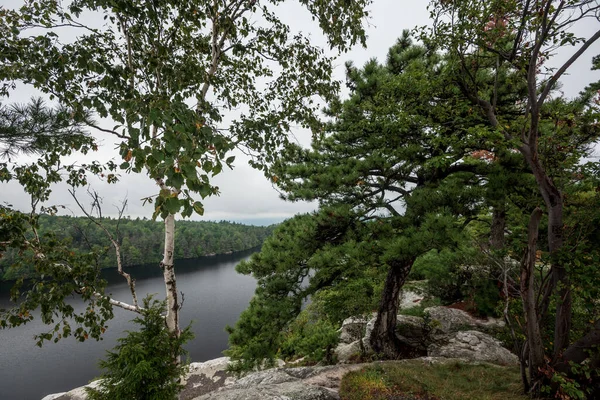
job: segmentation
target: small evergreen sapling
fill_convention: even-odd
[[[99,365],[104,371],[98,389],[87,389],[88,395],[91,400],[127,399],[134,400],[158,400],[175,399],[182,388],[180,378],[187,372],[187,366],[181,363],[172,362],[182,355],[187,354],[182,345],[194,337],[189,326],[183,330],[179,336],[173,335],[166,329],[163,313],[165,309],[165,302],[153,300],[151,295],[144,299],[144,309],[141,315],[132,321],[140,326],[140,331],[128,331],[125,337],[118,339],[118,344],[113,351],[108,351],[106,359],[100,361]]]

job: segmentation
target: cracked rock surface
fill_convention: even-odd
[[[252,373],[238,379],[226,370],[230,358],[223,357],[202,363],[192,363],[184,384],[184,388],[180,395],[180,400],[203,400],[207,399],[216,400],[339,400],[338,390],[342,377],[348,372],[362,368],[365,364],[310,367],[284,368],[279,367]],[[85,386],[64,393],[60,393],[46,396],[43,400],[86,400]],[[87,386],[96,386],[96,382]]]
[[[320,400],[339,400],[338,391],[341,379],[347,372],[362,368],[364,364],[344,365],[313,367],[283,368],[276,368],[252,373],[230,383],[221,386],[191,399],[196,400]]]

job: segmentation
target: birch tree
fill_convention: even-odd
[[[75,0],[66,5],[56,0],[28,0],[18,9],[0,8],[0,95],[9,95],[17,83],[31,85],[68,110],[73,121],[82,123],[94,133],[105,135],[118,143],[118,162],[81,164],[68,180],[75,187],[87,184],[87,174],[98,174],[111,181],[118,180],[118,172],[145,174],[157,184],[157,193],[142,200],[154,206],[153,218],[162,218],[165,228],[164,254],[160,266],[164,274],[167,303],[166,325],[171,334],[178,335],[180,302],[174,269],[175,215],[204,214],[202,199],[220,192],[210,179],[235,163],[232,149],[239,148],[251,155],[251,164],[269,175],[267,164],[273,161],[278,150],[288,142],[288,132],[292,126],[319,129],[316,114],[319,97],[330,98],[339,87],[332,78],[332,60],[306,36],[292,31],[277,15],[283,0],[165,0],[153,1]],[[330,47],[340,52],[359,42],[364,45],[363,23],[368,14],[365,8],[371,0],[348,1],[300,0],[319,24]],[[91,116],[115,121],[112,127],[89,120]],[[133,295],[133,304],[120,304],[123,308],[140,311]],[[11,165],[6,164],[4,180],[12,179]]]

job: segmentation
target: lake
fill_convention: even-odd
[[[98,360],[104,357],[106,351],[116,346],[116,339],[123,336],[123,331],[134,329],[135,325],[129,321],[135,317],[133,313],[114,307],[115,318],[109,322],[102,341],[89,340],[83,343],[77,342],[71,337],[55,343],[48,342],[41,349],[36,346],[33,336],[48,329],[38,318],[24,326],[0,331],[0,400],[38,400],[48,394],[66,391],[85,384],[102,373],[97,366]],[[222,356],[222,351],[227,348],[227,334],[224,330],[226,325],[233,325],[252,297],[256,284],[253,278],[235,273],[235,265],[259,249],[254,249],[227,255],[221,255],[197,259],[176,261],[177,289],[185,294],[185,300],[180,318],[182,328],[191,322],[195,339],[186,345],[192,362],[200,362]],[[147,294],[157,293],[160,299],[164,298],[165,289],[161,271],[158,265],[125,268],[136,279],[137,297],[141,299]],[[131,296],[125,281],[113,270],[104,270],[103,275],[109,282],[107,290],[115,299],[130,302]],[[3,281],[0,285],[0,308],[7,308],[9,284]],[[81,303],[74,299],[72,304],[78,309],[83,309]]]

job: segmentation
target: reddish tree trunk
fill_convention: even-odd
[[[536,258],[536,254],[539,224],[542,216],[542,209],[536,208],[531,215],[528,230],[528,243],[521,267],[521,277],[520,288],[526,320],[526,327],[528,354],[528,360],[529,374],[531,385],[524,381],[524,386],[529,387],[531,391],[536,397],[539,393],[544,376],[540,373],[540,369],[544,366],[544,349],[538,321],[536,302],[536,295],[534,283],[534,269]]]
[[[552,261],[551,267],[552,281],[551,287],[556,291],[557,303],[554,338],[554,359],[556,360],[569,343],[569,334],[571,326],[572,303],[569,278],[566,270],[557,257],[563,245],[563,200],[560,192],[542,167],[535,151],[531,146],[523,145],[520,149],[530,167],[537,182],[548,212],[548,246]],[[547,308],[551,298],[547,295],[540,309],[543,314]]]

